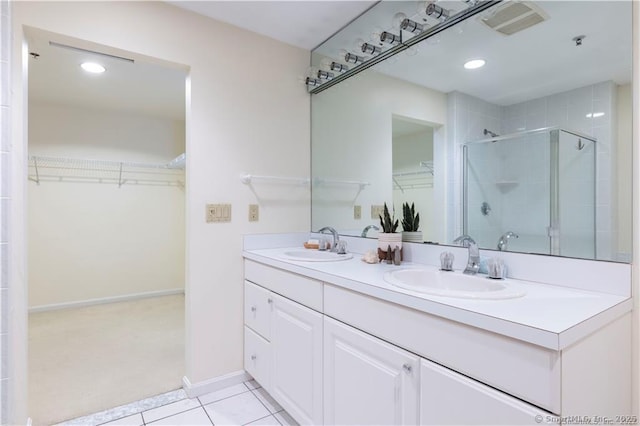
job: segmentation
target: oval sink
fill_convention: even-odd
[[[477,276],[463,274],[461,271],[447,272],[436,269],[420,268],[422,269],[405,269],[388,272],[384,274],[384,280],[397,287],[422,293],[448,297],[479,299],[505,299],[522,297],[527,293],[522,287],[510,280],[496,280],[490,279],[483,275]]]
[[[287,260],[311,262],[327,262],[347,260],[353,258],[353,253],[342,254],[338,254],[334,252],[313,250],[303,249],[305,250],[292,250],[284,252],[281,257]]]

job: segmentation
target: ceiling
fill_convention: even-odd
[[[168,1],[174,5],[216,19],[304,49],[311,50],[323,42],[377,2],[369,0],[334,0],[324,1],[312,0],[264,1]]]
[[[185,77],[188,71],[183,67],[124,51],[35,29],[29,28],[27,34],[30,52],[37,53],[37,58],[29,57],[29,101],[34,102],[133,112],[145,115],[184,120],[185,112]],[[373,5],[377,1],[363,0],[359,1],[170,1],[174,5],[264,35],[289,44],[309,50],[318,45]],[[92,75],[82,71],[79,65],[88,60],[100,61],[108,71],[99,75]],[[52,46],[49,41],[87,50],[83,51]],[[98,53],[103,53],[133,59],[133,62],[104,56]]]

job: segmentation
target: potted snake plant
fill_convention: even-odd
[[[399,220],[395,219],[395,215],[390,213],[386,203],[384,203],[383,214],[379,216],[380,218],[381,231],[378,235],[378,247],[385,253],[390,246],[392,250],[397,247],[402,249],[402,234],[396,232],[399,224]]]
[[[406,242],[416,242],[423,243],[423,238],[422,233],[419,229],[419,225],[420,219],[419,213],[416,212],[414,202],[410,206],[406,201],[403,205],[403,213],[402,226],[403,230],[402,235],[402,240]]]

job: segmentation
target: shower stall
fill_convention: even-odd
[[[497,249],[500,241],[500,249],[521,252],[540,253],[583,258],[596,258],[596,252],[596,138],[562,128],[544,128],[470,142],[463,145],[463,232],[474,238],[480,247]],[[510,238],[503,238],[511,231]]]

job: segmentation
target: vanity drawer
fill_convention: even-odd
[[[245,279],[259,285],[319,312],[323,312],[323,283],[319,281],[296,274],[245,259]]]
[[[269,375],[271,364],[271,352],[270,343],[257,334],[245,325],[244,330],[244,369],[266,390],[270,390],[270,379]]]
[[[420,424],[425,425],[534,425],[539,424],[551,415],[547,412],[469,378],[434,363],[423,359],[420,368],[421,393],[420,398]]]
[[[244,323],[267,340],[270,340],[270,329],[271,307],[272,301],[269,290],[268,290],[245,280],[245,288],[244,319]]]
[[[554,413],[560,413],[560,395],[561,365],[559,352],[446,319],[327,284],[324,297],[325,314],[406,349],[424,357]]]

